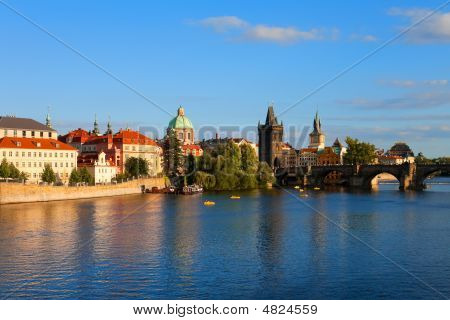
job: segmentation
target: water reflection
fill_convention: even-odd
[[[75,201],[0,206],[0,296],[12,298],[71,299],[85,298],[102,299],[127,298],[131,299],[210,298],[236,299],[271,298],[281,299],[336,298],[420,298],[435,299],[435,294],[406,273],[381,257],[331,223],[328,218],[403,266],[408,267],[431,285],[450,296],[450,282],[448,278],[450,231],[450,186],[439,185],[423,193],[400,192],[382,185],[377,192],[343,192],[342,188],[331,192],[308,192],[311,196],[297,199],[281,190],[242,192],[240,200],[230,200],[228,192],[189,197],[171,197],[163,195],[143,195]],[[202,203],[206,198],[217,202],[215,207],[205,207]]]

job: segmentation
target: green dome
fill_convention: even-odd
[[[171,129],[193,129],[193,126],[191,122],[184,114],[184,110],[181,106],[178,109],[178,115],[169,122],[168,128]]]

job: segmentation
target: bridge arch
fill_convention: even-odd
[[[367,189],[371,189],[373,184],[373,179],[377,177],[378,175],[383,174],[388,174],[394,177],[400,184],[400,188],[402,187],[403,175],[404,175],[402,166],[398,165],[399,166],[380,166],[375,165],[371,166],[367,166],[361,170],[360,175],[363,180],[363,187]]]
[[[313,174],[315,182],[315,185],[321,186],[324,185],[327,177],[333,174],[338,174],[342,180],[348,181],[351,175],[351,174],[348,169],[349,168],[338,166],[331,166],[329,167],[323,167],[316,170],[313,169]]]
[[[426,189],[426,185],[425,181],[430,177],[437,174],[437,173],[441,173],[450,174],[450,165],[446,165],[448,166],[442,166],[430,167],[424,170],[417,170],[419,171],[417,175],[416,176],[416,183],[417,189]]]

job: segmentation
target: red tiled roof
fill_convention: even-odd
[[[71,140],[73,142],[79,142],[83,143],[87,141],[92,135],[87,131],[83,129],[79,128],[78,129],[71,131],[65,135],[59,137],[59,140],[64,142],[67,143],[67,141]]]
[[[55,150],[61,150],[76,151],[77,149],[69,145],[57,140],[51,139],[24,138],[9,137],[5,137],[0,139],[0,148],[7,148],[30,149]]]
[[[313,153],[317,153],[318,149],[316,148],[304,148],[300,150],[300,153],[307,153],[305,152]]]
[[[183,144],[182,149],[188,150],[186,149],[193,150],[202,150],[202,148],[200,146],[196,145],[184,145]]]
[[[158,144],[153,140],[147,137],[139,132],[132,130],[129,129],[125,130],[121,130],[113,136],[115,142],[118,140],[123,143],[126,144],[130,144],[149,145],[158,146]]]

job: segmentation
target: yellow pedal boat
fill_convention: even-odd
[[[319,187],[315,187],[314,190],[318,191],[321,190]]]
[[[206,206],[211,206],[215,205],[215,202],[211,201],[207,200],[209,201],[205,201],[204,204]]]
[[[300,187],[298,186],[293,187],[296,189],[300,189]]]
[[[229,198],[231,199],[240,199],[240,196],[234,196],[234,195]]]

